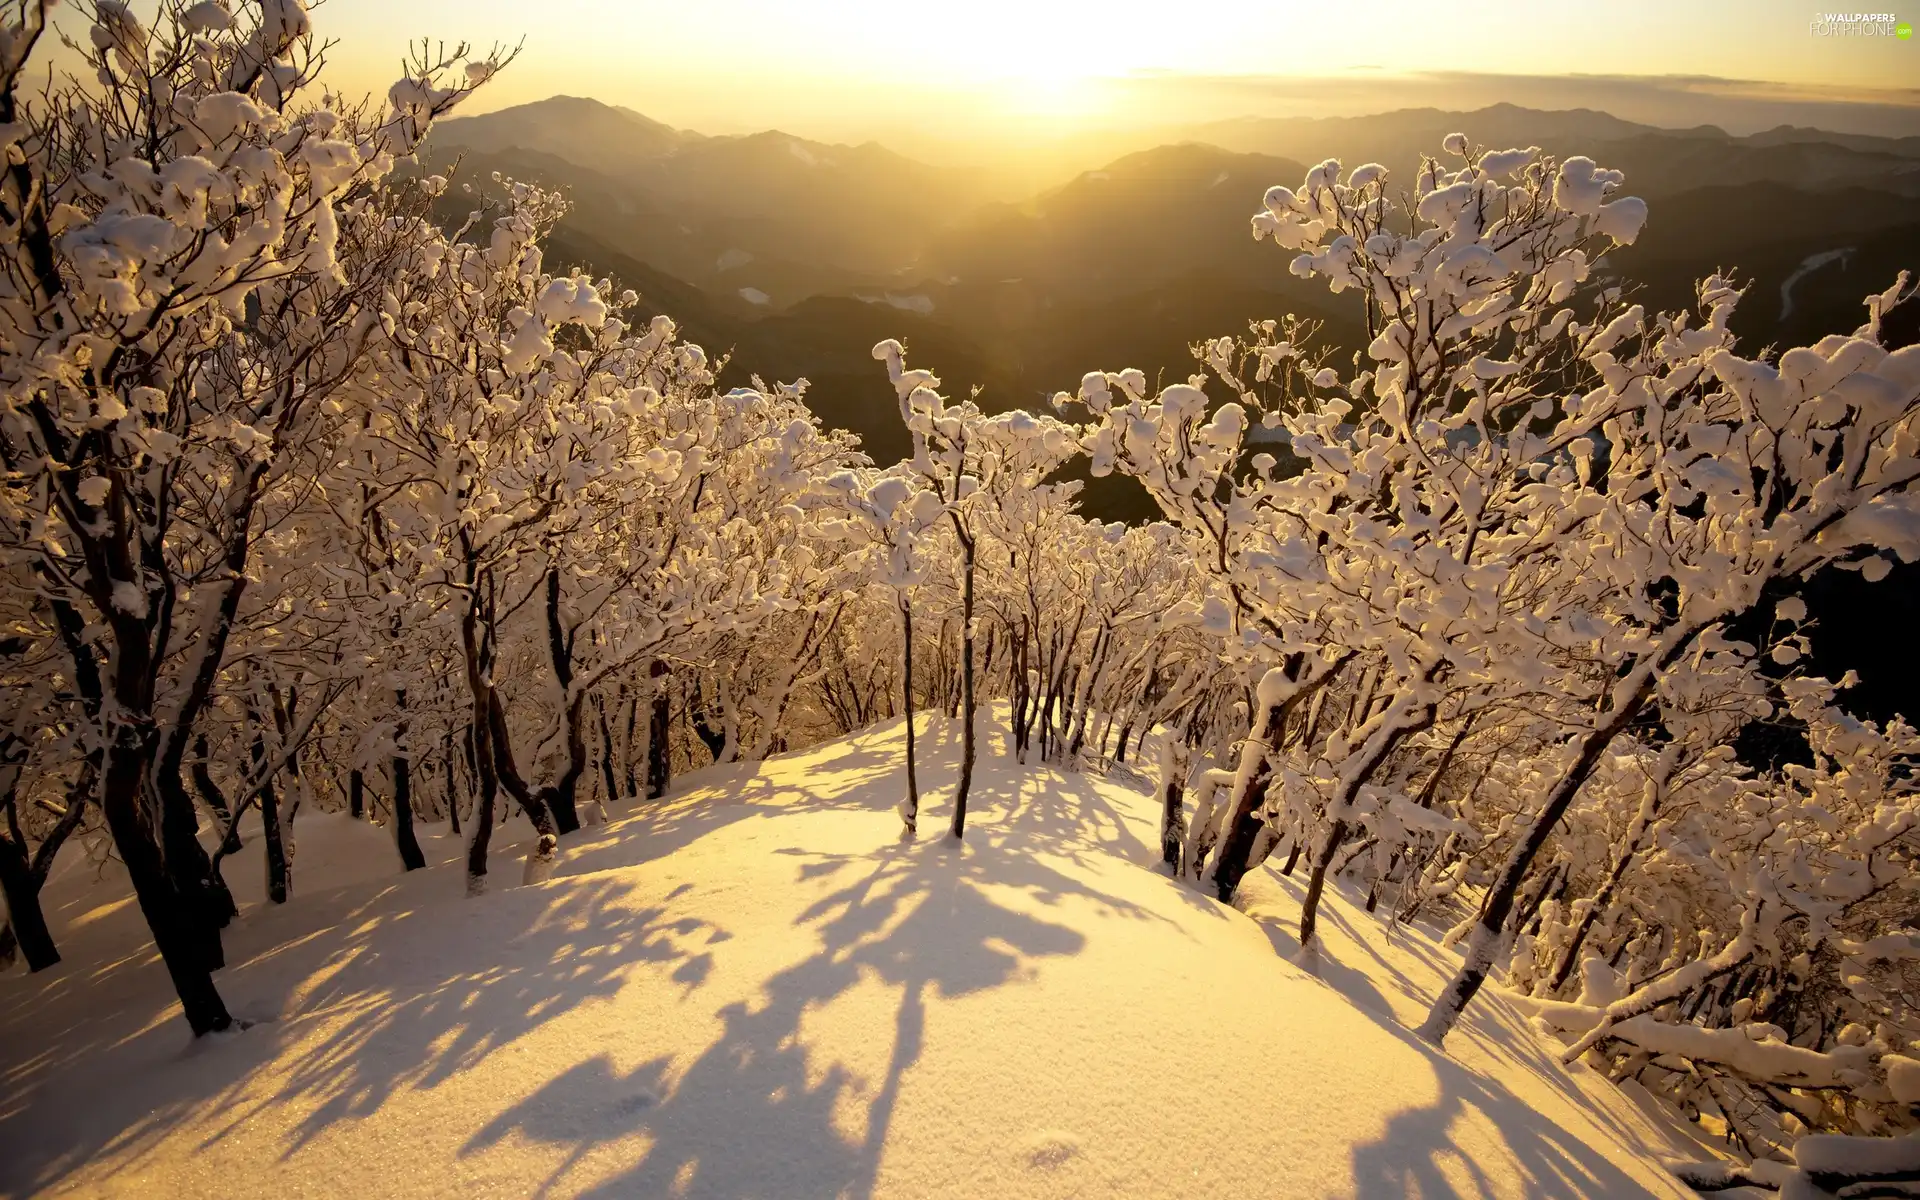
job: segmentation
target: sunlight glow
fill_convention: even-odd
[[[1502,84],[1497,97],[1542,107],[1609,106],[1581,97],[1582,82],[1637,77],[1669,91],[1706,76],[1739,86],[1880,90],[1875,102],[1901,108],[1920,106],[1913,85],[1920,47],[1886,38],[1884,45],[1809,37],[1806,10],[1787,0],[1708,0],[1678,7],[1660,0],[1620,0],[1604,9],[1490,0],[1461,11],[1419,0],[1377,0],[1360,7],[1184,0],[1179,6],[1091,4],[1078,0],[980,0],[964,5],[885,0],[707,0],[695,5],[672,0],[546,0],[537,9],[504,0],[405,0],[328,0],[326,28],[336,39],[330,75],[345,92],[384,94],[409,38],[423,36],[523,48],[519,58],[469,111],[499,108],[560,94],[592,96],[706,134],[745,133],[772,127],[831,140],[926,138],[1004,148],[1009,138],[1067,136],[1077,129],[1261,116],[1353,114],[1414,106],[1469,107],[1490,102],[1470,85],[1474,77],[1548,80],[1559,92]],[[1729,119],[1718,112],[1649,111],[1624,115],[1678,125]]]

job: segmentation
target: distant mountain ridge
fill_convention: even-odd
[[[871,142],[855,146],[824,143],[777,131],[715,137],[676,129],[638,113],[584,98],[561,96],[437,125],[433,152],[572,188],[575,221],[602,242],[746,308],[775,310],[820,294],[889,296],[913,308],[956,277],[967,283],[1047,273],[1065,286],[1106,283],[1109,274],[1149,280],[1192,267],[1191,253],[1244,270],[1244,218],[1269,183],[1298,181],[1302,165],[1335,156],[1350,166],[1377,160],[1403,179],[1453,131],[1489,148],[1535,145],[1562,155],[1581,152],[1626,172],[1628,190],[1657,200],[1704,188],[1776,184],[1804,192],[1867,191],[1920,199],[1920,139],[1833,134],[1789,125],[1739,138],[1709,124],[1676,130],[1631,122],[1591,108],[1547,111],[1500,103],[1466,113],[1416,107],[1362,117],[1241,119],[1193,126],[1177,144],[1146,147],[1013,203],[997,202],[977,172],[928,165]],[[1097,239],[1067,231],[1075,206]],[[1213,175],[1196,181],[1195,171],[1229,174],[1212,196]]]
[[[824,291],[894,283],[938,230],[970,213],[985,199],[975,177],[966,171],[928,166],[872,142],[856,145],[823,143],[777,131],[715,137],[677,130],[637,113],[574,97],[557,97],[477,116],[450,119],[434,127],[429,153],[441,158],[463,155],[480,165],[572,187],[580,221],[592,215],[599,239],[708,288],[739,294],[750,289],[787,303]]]
[[[678,130],[628,108],[608,105],[594,99],[561,95],[476,116],[447,118],[436,125],[433,137],[437,143],[456,144],[481,153],[497,153],[515,148],[545,152],[587,168],[605,171],[628,169],[671,152],[688,141],[703,140],[704,135]]]
[[[882,462],[905,452],[894,396],[867,352],[880,337],[897,336],[959,396],[977,387],[987,408],[1034,407],[1090,369],[1136,367],[1167,383],[1193,372],[1192,344],[1289,312],[1322,320],[1324,338],[1346,351],[1359,348],[1358,310],[1287,272],[1288,255],[1251,239],[1247,220],[1271,183],[1299,184],[1308,163],[1380,161],[1409,184],[1417,161],[1457,130],[1481,147],[1538,146],[1558,154],[1584,153],[1627,174],[1627,191],[1648,197],[1652,214],[1640,241],[1604,262],[1657,308],[1691,305],[1695,280],[1729,267],[1752,285],[1734,326],[1755,345],[1850,330],[1861,321],[1860,296],[1884,289],[1900,268],[1920,268],[1920,138],[1879,138],[1786,127],[1738,138],[1712,126],[1659,129],[1586,108],[1547,112],[1506,104],[1465,113],[1420,108],[1356,118],[1237,120],[1184,131],[1185,141],[1143,147],[1010,202],[969,172],[926,165],[873,143],[836,146],[775,131],[711,138],[588,99],[561,97],[436,125],[430,159],[465,158],[464,176],[484,191],[489,171],[566,187],[574,204],[549,247],[555,261],[580,262],[624,280],[729,364],[723,382],[810,378],[810,403],[828,423],[857,432]],[[1107,478],[1090,485],[1089,506],[1104,517],[1142,516],[1146,498]]]
[[[1309,163],[1336,156],[1349,166],[1380,161],[1405,179],[1422,155],[1435,155],[1448,132],[1463,131],[1474,145],[1494,149],[1535,145],[1561,156],[1579,153],[1626,173],[1628,190],[1652,201],[1702,188],[1749,184],[1778,184],[1816,192],[1860,188],[1920,199],[1920,138],[1880,138],[1857,135],[1822,135],[1821,131],[1786,127],[1738,138],[1712,126],[1672,129],[1642,125],[1590,110],[1543,112],[1499,104],[1475,112],[1449,113],[1436,110],[1408,110],[1371,117],[1221,123],[1192,131],[1197,138],[1235,150],[1293,157]]]

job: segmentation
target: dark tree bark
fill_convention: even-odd
[[[500,786],[521,805],[539,837],[536,857],[550,860],[557,845],[559,833],[551,811],[545,801],[545,793],[531,788],[519,773],[511,744],[504,708],[497,692],[488,688],[489,726],[496,775]]]
[[[901,813],[906,837],[910,838],[916,834],[919,799],[916,771],[912,643],[913,639],[911,607],[903,595],[900,604],[903,640],[902,696],[905,715],[905,742],[907,794]]]
[[[544,791],[536,793],[518,773],[503,705],[492,683],[494,643],[494,600],[491,576],[478,568],[478,556],[462,532],[469,600],[462,614],[462,644],[468,690],[473,703],[476,757],[481,767],[481,805],[485,812],[477,817],[475,838],[469,845],[469,894],[485,891],[486,859],[493,821],[494,790],[503,788],[523,807],[539,838],[528,866],[554,863],[559,836]]]
[[[541,789],[541,798],[552,813],[557,832],[561,834],[576,832],[580,827],[578,808],[579,783],[587,764],[583,708],[585,699],[584,694],[573,697],[567,706],[566,719],[567,761],[559,776],[552,784]]]
[[[221,857],[237,852],[243,845],[238,829],[238,817],[212,775],[209,763],[209,748],[206,736],[202,733],[196,740],[194,760],[191,765],[191,775],[204,801],[220,820],[224,830],[219,851]]]
[[[1512,923],[1515,930],[1524,929],[1541,911],[1544,904],[1552,895],[1556,888],[1570,876],[1570,869],[1563,863],[1557,863],[1549,868],[1537,885],[1516,908],[1517,919]]]
[[[1024,763],[1029,748],[1032,714],[1032,691],[1029,670],[1031,627],[1027,617],[1022,615],[1020,632],[1008,635],[1012,644],[1010,652],[1012,749],[1017,762]]]
[[[975,542],[955,514],[954,521],[962,550],[963,585],[962,608],[962,757],[950,832],[955,839],[963,838],[967,803],[976,756],[974,652],[973,624],[975,597]]]
[[[1264,803],[1271,779],[1271,767],[1264,749],[1243,790],[1235,794],[1221,824],[1221,839],[1215,850],[1214,881],[1218,898],[1224,903],[1231,903],[1246,869],[1247,858],[1262,825],[1256,814]],[[1276,746],[1291,704],[1284,702],[1267,709],[1260,717],[1257,727],[1263,748]]]
[[[1654,677],[1650,672],[1643,684],[1585,737],[1574,763],[1549,792],[1528,833],[1490,885],[1468,949],[1467,960],[1449,986],[1441,994],[1418,1032],[1428,1042],[1439,1046],[1483,984],[1492,965],[1492,958],[1526,872],[1614,737],[1637,717],[1653,691]],[[1695,629],[1676,640],[1658,665],[1665,667],[1680,656],[1698,633]]]
[[[1296,836],[1291,842],[1288,856],[1282,868],[1282,876],[1291,876],[1298,862],[1302,848],[1302,840]]]
[[[476,896],[485,891],[489,866],[488,857],[495,817],[498,783],[490,717],[490,678],[493,650],[490,615],[493,602],[491,577],[478,569],[478,557],[465,532],[461,533],[461,544],[465,562],[464,577],[469,597],[462,613],[461,628],[463,661],[470,704],[469,741],[477,795],[467,858],[467,895]]]
[[[268,898],[275,904],[285,904],[290,896],[291,880],[291,863],[286,852],[272,772],[266,772],[258,790],[262,821],[262,834],[265,850]],[[263,736],[256,731],[252,745],[253,762],[256,772],[264,770],[267,758]]]
[[[604,695],[595,703],[601,743],[599,760],[606,797],[606,803],[611,807],[619,797],[613,760],[614,754],[614,741],[607,714]]]
[[[584,695],[573,695],[574,674],[572,661],[576,631],[566,628],[561,609],[561,581],[558,569],[550,567],[545,576],[545,608],[551,664],[562,699],[567,761],[558,778],[541,789],[541,800],[552,813],[556,832],[561,835],[576,832],[580,826],[577,802],[578,782],[585,770],[587,762],[583,716]]]
[[[1083,747],[1100,674],[1112,642],[1111,630],[1103,623],[1097,631],[1084,676],[1084,692],[1077,691],[1070,699],[1071,709],[1067,715],[1069,743],[1066,756],[1071,759],[1078,755]]]
[[[391,761],[393,789],[393,829],[397,850],[405,871],[423,869],[427,865],[416,834],[411,791],[411,776],[410,761],[403,755],[396,755]]]
[[[444,795],[451,832],[457,836],[461,834],[461,825],[459,796],[456,784],[454,760],[455,756],[453,738],[449,735],[443,750],[442,764],[444,779]]]
[[[632,754],[633,741],[639,730],[640,706],[637,696],[633,695],[627,685],[622,685],[621,692],[624,698],[625,726],[623,746],[623,766],[626,795],[637,796],[641,793],[641,780],[636,771],[636,763]]]
[[[6,914],[10,921],[11,933],[30,970],[36,972],[56,965],[61,959],[46,922],[39,898],[39,887],[34,883],[24,845],[0,832],[0,895],[4,895]]]
[[[354,820],[362,820],[366,818],[364,775],[363,771],[357,767],[350,770],[348,792],[350,814]]]
[[[655,659],[650,664],[648,673],[653,692],[650,705],[647,773],[647,795],[650,800],[663,797],[671,784],[671,707],[665,684],[670,669],[663,660]]]
[[[61,960],[40,904],[40,894],[56,855],[79,825],[97,776],[95,760],[84,762],[75,783],[69,788],[63,815],[29,856],[27,840],[18,823],[16,786],[10,786],[4,800],[6,828],[0,831],[0,898],[4,899],[5,946],[0,946],[0,963],[10,962],[16,950],[24,956],[30,971],[38,971],[55,965]]]
[[[1579,955],[1586,939],[1609,903],[1613,893],[1629,866],[1637,849],[1637,845],[1627,845],[1617,857],[1602,887],[1576,925],[1547,984],[1548,995],[1556,992],[1566,983],[1579,959]]]
[[[1162,814],[1161,835],[1164,864],[1178,872],[1182,849],[1184,785],[1188,761],[1185,743],[1169,739],[1164,752],[1167,757],[1165,763],[1166,775],[1162,782]]]
[[[392,814],[393,831],[399,856],[405,872],[425,868],[426,862],[416,835],[411,786],[411,763],[403,748],[390,759],[393,789]],[[405,689],[397,689],[395,693],[397,707],[404,713],[406,706]],[[396,740],[404,747],[407,727],[403,721],[396,730]]]
[[[1280,703],[1257,715],[1252,728],[1262,748],[1254,768],[1241,791],[1235,795],[1223,819],[1221,840],[1215,851],[1214,881],[1219,899],[1227,904],[1231,902],[1246,871],[1250,853],[1262,824],[1255,815],[1264,803],[1272,775],[1269,753],[1278,746],[1287,718],[1301,700],[1315,689],[1308,687],[1295,690]],[[1305,665],[1304,656],[1297,654],[1288,657],[1283,669],[1288,680],[1297,680]],[[1320,687],[1331,676],[1330,672],[1320,680]]]
[[[198,836],[199,817],[175,764],[172,770],[163,770],[154,786],[160,794],[161,831],[166,872],[175,880],[176,889],[191,907],[195,923],[205,928],[200,939],[211,969],[219,969],[225,965],[219,933],[239,911],[228,888],[213,866]]]
[[[213,982],[207,942],[208,931],[186,898],[179,893],[160,856],[160,839],[148,823],[146,806],[141,803],[144,779],[155,752],[156,732],[152,723],[123,720],[114,722],[101,788],[102,809],[142,911],[182,1004],[184,1016],[195,1036],[229,1028],[233,1022]],[[218,928],[210,930],[217,946]]]
[[[1342,817],[1331,822],[1313,859],[1307,887],[1303,896],[1298,938],[1303,947],[1314,937],[1317,921],[1317,911],[1329,869],[1349,829],[1349,822]],[[1340,795],[1331,803],[1343,812],[1348,811],[1359,789],[1406,737],[1431,725],[1436,713],[1436,705],[1425,705],[1412,723],[1398,727],[1388,737],[1383,737],[1375,753],[1362,763]]]
[[[476,783],[476,798],[467,858],[468,895],[476,895],[485,890],[491,834],[494,828],[497,784],[492,758],[490,738],[486,725],[477,712],[469,730],[474,756]]]
[[[688,707],[688,718],[692,729],[709,751],[712,761],[719,762],[726,745],[726,736],[723,729],[713,724],[706,702],[702,682],[696,674],[692,684],[692,690]]]

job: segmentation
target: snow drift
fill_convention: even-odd
[[[1291,938],[1297,887],[1265,867],[1246,881],[1243,914],[1156,870],[1158,805],[1146,782],[1014,765],[993,737],[979,767],[970,839],[896,840],[902,726],[897,722],[799,753],[690,776],[681,792],[574,838],[554,880],[464,900],[458,839],[428,836],[430,868],[402,876],[383,831],[332,815],[296,824],[301,866],[318,879],[358,878],[283,908],[259,903],[257,842],[229,867],[243,906],[223,984],[247,1030],[189,1043],[123,880],[75,858],[48,887],[67,962],[43,974],[0,980],[0,1194],[101,1195],[1071,1196],[1686,1196],[1655,1157],[1684,1152],[1621,1091],[1579,1068],[1569,1073],[1504,1002],[1481,1005],[1441,1055],[1405,1029],[1458,961],[1427,931],[1391,933],[1333,888],[1317,952],[1302,958]],[[929,808],[943,808],[958,756],[954,725],[933,719],[920,740]],[[523,821],[501,835],[531,842]]]

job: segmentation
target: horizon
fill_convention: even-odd
[[[1131,126],[1117,124],[1074,131],[1060,137],[1131,132],[1142,136],[1165,130],[1185,141],[1205,141],[1188,135],[1255,122],[1339,123],[1423,112],[1464,116],[1506,110],[1553,115],[1592,113],[1667,132],[1713,131],[1737,139],[1780,130],[1804,130],[1828,134],[1885,138],[1920,137],[1920,105],[1900,106],[1861,100],[1783,99],[1740,92],[1752,81],[1712,79],[1679,80],[1595,77],[1574,82],[1592,88],[1690,84],[1728,104],[1753,104],[1754,112],[1745,121],[1685,120],[1676,113],[1663,120],[1624,115],[1648,107],[1644,102],[1607,105],[1606,97],[1596,96],[1593,103],[1528,103],[1505,98],[1480,101],[1469,93],[1457,103],[1413,103],[1318,113],[1263,114],[1253,111],[1189,122]],[[623,112],[699,137],[737,138],[773,133],[842,146],[878,145],[902,153],[886,135],[887,127],[866,136],[810,135],[803,124],[776,123],[719,129],[662,120],[655,112],[588,93],[563,91],[494,105],[467,104],[445,119],[448,123],[492,116],[560,101],[582,101]],[[1475,75],[1451,82],[1496,88],[1530,78]],[[1239,81],[1196,79],[1193,83],[1218,85],[1233,82],[1255,85],[1275,82],[1258,76]],[[1805,112],[1799,119],[1766,120],[1759,112]]]
[[[1649,127],[1673,130],[1713,127],[1738,138],[1790,126],[1852,136],[1920,137],[1920,88],[1826,87],[1720,76],[1599,74],[1555,77],[1471,71],[1437,71],[1390,75],[1362,71],[1336,76],[1208,75],[1156,71],[1084,81],[1085,93],[1100,102],[1050,110],[1022,105],[1020,94],[928,89],[911,98],[892,96],[885,116],[861,101],[856,84],[839,92],[814,87],[813,105],[744,103],[732,109],[708,105],[697,91],[649,94],[564,86],[542,93],[526,64],[533,42],[521,58],[450,120],[476,117],[560,97],[588,99],[706,136],[738,136],[773,130],[814,141],[851,145],[872,142],[933,164],[970,165],[1048,155],[1072,145],[1134,146],[1195,139],[1196,131],[1259,120],[1337,121],[1419,110],[1466,113],[1507,106],[1546,112],[1593,111]]]
[[[1103,12],[1097,21],[1061,0],[975,5],[962,14],[926,6],[881,7],[868,0],[828,0],[802,11],[760,0],[726,0],[687,11],[652,0],[615,11],[598,0],[555,0],[537,15],[499,0],[416,0],[398,23],[390,5],[364,0],[327,3],[328,79],[336,94],[384,98],[411,43],[430,30],[448,47],[464,40],[478,56],[519,50],[515,62],[459,112],[470,117],[559,95],[591,97],[679,128],[723,136],[774,129],[825,143],[876,141],[913,157],[964,163],[1048,153],[1055,146],[1249,119],[1367,116],[1413,108],[1471,111],[1502,101],[1548,111],[1587,108],[1658,128],[1716,125],[1735,137],[1791,124],[1847,134],[1920,137],[1920,46],[1910,38],[1833,36],[1815,31],[1813,10],[1779,0],[1753,6],[1713,0],[1675,12],[1638,0],[1597,18],[1570,10],[1542,13],[1508,0],[1479,5],[1473,17],[1429,19],[1409,0],[1382,0],[1362,46],[1337,16],[1295,11],[1247,15],[1222,0],[1192,0],[1171,28],[1149,13]],[[62,29],[81,18],[74,10],[60,10]]]

